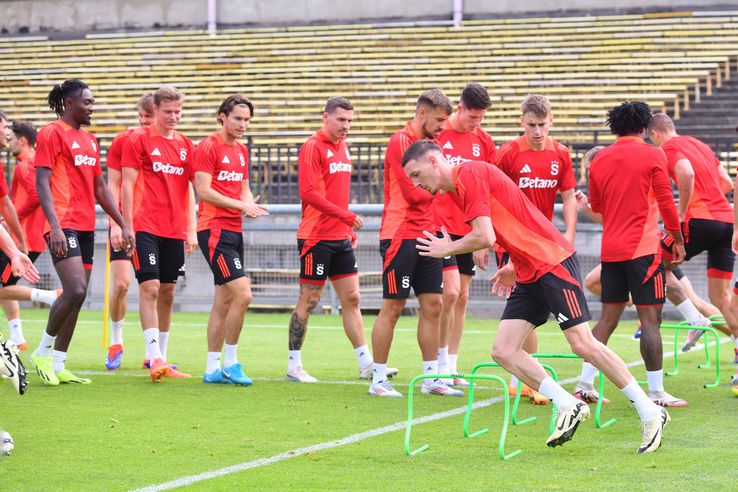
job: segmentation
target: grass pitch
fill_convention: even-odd
[[[522,449],[523,454],[506,462],[499,461],[496,448],[502,405],[498,403],[474,411],[474,428],[490,426],[490,434],[473,439],[462,438],[462,414],[413,426],[413,448],[427,442],[431,449],[416,458],[403,455],[404,428],[355,438],[356,442],[336,446],[340,439],[405,421],[408,399],[380,399],[366,395],[367,383],[359,380],[354,354],[336,316],[313,316],[303,352],[304,366],[322,383],[310,385],[285,382],[288,314],[249,314],[239,348],[240,359],[255,382],[253,387],[205,386],[201,381],[206,355],[205,314],[175,314],[168,357],[194,378],[152,384],[140,366],[143,358],[143,342],[136,316],[128,316],[124,337],[126,349],[120,371],[105,372],[101,335],[101,312],[83,312],[67,360],[68,367],[93,379],[93,385],[52,387],[42,385],[35,373],[31,374],[28,394],[18,398],[8,383],[0,384],[0,427],[11,432],[17,445],[13,456],[0,460],[0,490],[132,490],[253,461],[248,469],[197,482],[188,488],[195,490],[244,490],[248,489],[339,490],[667,490],[687,487],[691,490],[727,490],[735,488],[735,422],[738,400],[729,392],[729,380],[734,371],[730,343],[721,344],[722,385],[716,389],[703,389],[702,384],[711,380],[712,369],[696,369],[704,353],[698,350],[680,358],[681,375],[666,379],[667,390],[690,401],[687,408],[672,409],[662,448],[654,455],[636,456],[640,435],[636,411],[609,382],[605,389],[612,403],[604,407],[604,418],[617,417],[618,423],[599,431],[590,420],[580,427],[574,440],[555,450],[545,446],[550,408],[521,404],[521,416],[538,416],[538,422],[508,429],[507,450]],[[407,395],[407,382],[422,370],[415,335],[415,317],[400,320],[389,361],[401,371],[394,381],[397,389]],[[497,321],[469,318],[459,361],[459,370],[468,371],[476,362],[487,361]],[[466,399],[416,395],[416,418],[462,407]],[[624,322],[609,344],[629,363],[641,361],[637,343],[629,339],[635,325]],[[541,352],[570,352],[556,325],[539,328],[539,344]],[[25,333],[32,348],[37,344],[49,311],[27,310],[23,312]],[[581,364],[576,361],[553,361],[561,379],[577,376]],[[500,391],[483,382],[476,400],[500,396]],[[295,455],[295,450],[320,444],[329,446]],[[632,370],[639,379],[645,375],[643,365],[633,365]],[[366,317],[367,338],[374,318]]]

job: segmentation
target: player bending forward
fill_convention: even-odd
[[[571,439],[580,423],[590,416],[589,406],[573,397],[548,375],[538,361],[522,349],[523,342],[533,330],[546,322],[550,313],[554,313],[574,353],[593,363],[632,401],[641,419],[642,441],[637,453],[655,452],[661,444],[663,429],[670,419],[668,412],[650,401],[619,357],[592,336],[587,322],[590,317],[581,283],[578,261],[573,248],[552,224],[498,168],[480,161],[468,162],[454,168],[445,159],[440,148],[433,142],[419,141],[412,144],[403,157],[405,172],[414,184],[434,194],[441,190],[450,194],[464,212],[464,220],[471,225],[472,231],[460,240],[452,242],[446,233],[440,238],[426,231],[424,238],[418,238],[420,254],[438,258],[492,247],[495,241],[508,252],[516,277],[496,275],[495,281],[504,288],[513,290],[507,302],[492,349],[492,357],[526,384],[551,399],[559,412],[554,430],[547,440],[547,446],[555,447]]]

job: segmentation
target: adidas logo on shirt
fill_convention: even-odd
[[[334,156],[334,153],[329,149],[326,154],[326,158],[330,158]]]
[[[158,148],[154,148],[154,149],[151,153],[152,156],[161,156],[161,153]]]
[[[560,323],[562,323],[568,321],[569,319],[561,313],[559,313],[557,317],[557,321]]]
[[[442,148],[445,149],[453,150],[453,147],[450,141],[447,141],[443,146]]]
[[[520,171],[520,173],[530,173],[532,172],[530,167],[526,162]]]
[[[73,141],[71,148],[72,149],[79,149],[82,147],[75,141]]]
[[[224,156],[221,162],[224,164],[230,164],[230,161],[227,155],[225,156]]]

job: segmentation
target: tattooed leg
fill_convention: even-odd
[[[322,285],[300,284],[300,293],[298,301],[289,323],[289,343],[288,341],[289,350],[301,350],[302,345],[306,336],[309,313],[316,307],[321,298],[323,287]]]

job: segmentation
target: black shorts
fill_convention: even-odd
[[[529,283],[517,283],[506,304],[501,319],[523,319],[537,327],[546,323],[551,313],[555,317],[562,330],[581,324],[591,319],[582,285],[579,263],[576,255],[572,255],[561,263],[554,271],[545,274],[536,281]]]
[[[648,255],[627,261],[611,262],[602,262],[601,280],[602,298],[602,303],[621,304],[627,304],[629,292],[635,307],[645,307],[664,304],[666,292],[664,267],[659,255]]]
[[[380,250],[384,263],[382,279],[383,283],[383,299],[405,299],[409,297],[411,286],[417,296],[428,293],[442,294],[443,290],[443,260],[420,255],[416,247],[417,243],[415,239],[380,240]]]
[[[732,244],[733,224],[715,220],[701,219],[691,219],[687,222],[682,224],[682,231],[685,241],[686,261],[707,250],[707,277],[731,279],[734,265],[735,255],[732,250]],[[661,239],[662,254],[666,260],[671,260],[674,241],[672,236],[668,234]]]
[[[460,274],[471,276],[475,276],[475,267],[473,259],[472,253],[465,253],[452,256],[455,258],[455,262]],[[450,234],[451,239],[454,241],[460,240],[463,236],[452,234]],[[444,258],[444,271],[446,268],[446,261]]]
[[[132,259],[136,277],[139,283],[151,280],[158,280],[162,283],[175,283],[184,270],[184,239],[165,238],[146,232],[136,232],[136,247]]]
[[[15,285],[19,280],[20,278],[13,275],[12,272],[11,260],[4,251],[0,250],[0,282],[3,287]],[[41,252],[29,251],[28,256],[34,263],[39,256],[40,256]]]
[[[55,265],[59,262],[72,257],[81,256],[84,267],[87,271],[92,269],[94,253],[94,231],[79,231],[72,229],[63,229],[67,242],[67,255],[62,257],[56,255],[49,249],[53,264]],[[50,233],[43,234],[47,244],[49,247]]]
[[[297,243],[300,256],[300,273],[299,282],[305,284],[324,285],[327,279],[335,280],[358,274],[358,268],[354,250],[349,239],[343,240],[323,240],[313,244],[304,239],[298,239]]]
[[[116,251],[113,249],[112,244],[108,240],[108,253],[110,261],[123,261],[121,260],[130,261],[132,257],[129,257],[124,249]],[[108,236],[110,239],[110,228],[108,231]]]
[[[201,250],[213,273],[215,285],[221,285],[246,276],[243,266],[244,243],[242,233],[223,229],[209,229],[197,232],[198,242]]]

